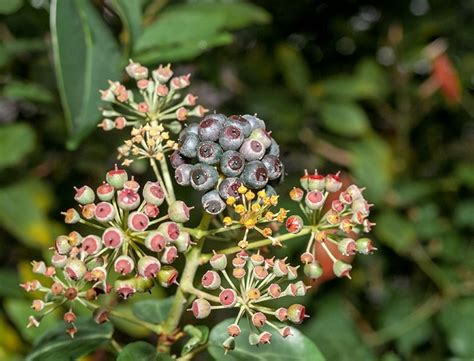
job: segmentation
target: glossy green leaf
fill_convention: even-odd
[[[9,15],[14,13],[20,9],[23,5],[23,0],[0,0],[0,14],[5,15]]]
[[[186,354],[190,352],[197,347],[206,343],[208,339],[209,335],[209,329],[207,326],[201,325],[196,326],[188,324],[182,329],[190,338],[185,344],[182,349],[182,355]]]
[[[134,361],[138,360],[143,361],[155,361],[157,357],[156,347],[147,342],[141,341],[131,343],[124,347],[118,356],[116,361]]]
[[[114,80],[120,77],[119,63],[120,55],[117,44],[109,29],[90,1],[72,0],[53,0],[51,4],[51,25],[54,60],[58,86],[66,119],[68,123],[70,132],[69,147],[73,148],[96,127],[100,116],[99,107],[101,103],[99,90],[107,87],[107,81],[110,79]]]
[[[315,299],[317,307],[314,315],[307,321],[303,325],[302,331],[317,344],[321,352],[327,360],[348,361],[374,361],[377,359],[368,346],[363,341],[360,336],[360,333],[349,309],[340,294],[332,293]]]
[[[36,138],[34,130],[26,123],[18,123],[0,127],[0,170],[4,168],[16,165],[20,161],[29,153],[34,149]]]
[[[13,235],[21,241],[32,247],[40,248],[49,246],[56,230],[52,228],[52,223],[48,220],[45,208],[51,203],[51,194],[45,184],[37,180],[29,180],[19,182],[11,186],[0,188],[0,224]]]
[[[133,312],[136,317],[144,321],[157,324],[165,320],[168,314],[174,299],[174,297],[170,297],[163,299],[153,299],[136,302],[133,306]]]
[[[455,355],[469,359],[474,358],[474,344],[473,340],[474,330],[474,298],[470,297],[453,301],[443,308],[439,316],[440,323],[447,337],[448,344],[451,350]]]
[[[413,245],[417,238],[416,230],[413,224],[409,220],[393,210],[388,210],[379,215],[376,219],[377,226],[375,230],[377,237],[388,246],[396,251],[401,253],[409,251],[412,245]]]
[[[42,103],[51,103],[54,99],[52,94],[49,90],[38,84],[33,83],[17,82],[13,82],[4,87],[4,96],[14,99],[23,100]]]
[[[73,339],[65,332],[65,327],[64,322],[59,323],[56,327],[46,332],[42,336],[34,345],[33,349],[27,357],[25,361],[52,361],[77,359],[90,353],[99,347],[104,346],[111,341],[113,332],[113,327],[111,323],[106,323],[98,325],[90,319],[80,319],[75,323],[78,330]]]
[[[369,121],[363,109],[355,103],[349,102],[325,102],[321,104],[320,113],[323,126],[330,131],[338,135],[354,137],[363,135],[369,131]]]
[[[311,75],[307,64],[300,51],[286,44],[280,44],[276,50],[277,61],[286,83],[287,87],[291,90],[297,93],[304,93],[309,83]]]
[[[375,203],[380,202],[386,194],[392,183],[393,173],[393,158],[389,145],[380,138],[375,136],[370,136],[355,143],[349,148],[351,155],[352,163],[351,161],[350,169],[358,185],[362,187],[368,187],[365,192],[366,196],[370,202]]]
[[[6,313],[11,322],[16,326],[16,328],[25,340],[32,342],[39,338],[60,320],[57,313],[50,314],[50,315],[42,320],[40,326],[37,328],[34,327],[30,328],[26,327],[30,315],[34,315],[34,312],[31,308],[31,301],[17,298],[6,298],[3,304]],[[64,333],[64,322],[63,325],[62,323]]]
[[[135,44],[142,33],[142,0],[113,0],[113,5],[121,19],[124,27],[127,32],[127,43]]]
[[[210,334],[208,351],[215,360],[242,361],[271,361],[283,359],[286,361],[324,361],[325,359],[314,343],[296,328],[291,328],[292,337],[283,338],[273,329],[268,329],[272,334],[271,344],[256,346],[251,346],[248,342],[249,330],[247,322],[242,322],[240,325],[242,331],[240,336],[235,339],[235,349],[229,352],[225,356],[222,344],[228,337],[226,330],[229,325],[234,322],[234,318],[223,321],[213,327]]]

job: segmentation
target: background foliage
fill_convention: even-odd
[[[95,360],[113,358],[109,344],[113,326],[98,327],[83,325],[74,342],[64,349],[64,339],[54,332],[55,316],[46,319],[39,329],[25,329],[30,300],[19,290],[18,283],[30,277],[28,260],[44,255],[52,239],[63,230],[59,213],[71,203],[72,185],[95,184],[114,161],[117,136],[94,130],[100,116],[98,90],[106,87],[106,79],[118,79],[129,56],[151,67],[165,61],[179,65],[179,73],[193,72],[194,83],[192,91],[200,96],[200,103],[226,113],[255,113],[268,121],[283,150],[288,176],[282,191],[293,183],[304,168],[331,171],[342,169],[367,189],[368,199],[377,205],[375,239],[379,253],[359,260],[352,281],[340,280],[316,286],[306,300],[313,315],[300,330],[319,347],[326,360],[470,360],[474,358],[474,122],[474,45],[472,41],[473,2],[464,0],[358,1],[219,1],[113,0],[107,1],[51,0],[0,0],[0,302],[0,360],[20,360],[33,349],[29,359],[47,359],[56,348],[72,357],[88,354]],[[437,69],[425,48],[438,38],[444,38],[452,68]],[[143,329],[116,323],[117,341],[124,344],[136,339],[152,341]],[[122,360],[154,351],[147,343],[138,342],[120,356]],[[429,92],[429,81],[438,73],[451,84],[451,90]],[[154,313],[140,316],[157,323],[166,311],[166,301],[146,307]],[[142,178],[145,167],[135,163],[133,170]],[[286,250],[291,253],[303,245],[296,242]],[[210,346],[210,354],[220,360],[219,351]],[[142,307],[134,307],[138,318]],[[457,89],[456,72],[461,84]]]

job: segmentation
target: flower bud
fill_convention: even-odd
[[[257,253],[250,256],[250,260],[253,265],[255,266],[259,266],[263,264],[264,262],[264,257],[261,255]]]
[[[305,203],[309,209],[313,210],[317,210],[321,209],[324,204],[325,200],[325,198],[322,192],[314,190],[307,193],[305,199]]]
[[[84,218],[88,220],[90,220],[94,218],[95,214],[95,204],[91,203],[89,204],[87,204],[81,207],[81,213]]]
[[[333,265],[333,270],[334,274],[338,277],[346,277],[350,279],[350,272],[352,268],[352,266],[351,265],[340,260],[337,260]]]
[[[114,288],[118,295],[125,299],[126,299],[133,295],[136,291],[135,285],[133,279],[117,279],[114,284]]]
[[[65,216],[64,222],[67,224],[73,224],[79,222],[80,218],[81,220],[80,214],[73,208],[71,208],[62,214]]]
[[[100,238],[98,236],[94,235],[87,235],[83,240],[81,248],[81,251],[88,255],[93,255],[98,253],[102,248],[102,242]]]
[[[328,174],[325,179],[325,187],[328,192],[335,192],[339,191],[342,186],[342,182],[339,177],[339,173],[335,174]]]
[[[371,240],[368,238],[361,238],[356,241],[357,252],[365,255],[372,253],[372,252],[377,250],[378,249],[374,247]]]
[[[234,350],[235,346],[235,342],[234,337],[230,336],[224,341],[222,345],[224,349],[224,353],[227,354],[228,351]]]
[[[298,275],[297,271],[298,267],[288,266],[288,270],[287,279],[291,281],[291,280],[295,280],[298,276]]]
[[[263,327],[265,324],[267,320],[267,318],[264,313],[260,312],[256,312],[252,317],[251,319],[252,323],[255,327]]]
[[[259,265],[260,266],[255,266],[253,270],[254,276],[256,279],[261,280],[265,279],[268,275],[268,271],[266,267]]]
[[[170,286],[170,285],[178,282],[176,280],[178,276],[178,271],[174,268],[170,266],[163,266],[159,272],[157,278],[161,285],[166,288]]]
[[[232,289],[224,289],[220,292],[219,297],[219,299],[221,304],[226,307],[233,307],[237,302],[237,296],[236,292]]]
[[[227,332],[229,336],[234,337],[238,337],[241,333],[241,329],[238,324],[234,324],[236,323],[229,325],[227,328]]]
[[[314,261],[314,257],[312,253],[308,252],[304,252],[300,257],[301,262],[304,264],[312,263]]]
[[[74,198],[77,202],[83,205],[88,204],[93,202],[95,198],[95,194],[93,190],[88,186],[87,187],[86,185],[79,188],[74,188],[76,192]]]
[[[94,310],[93,314],[93,318],[96,324],[101,324],[109,321],[108,315],[109,315],[108,311],[104,308],[98,308]]]
[[[120,229],[113,227],[109,227],[103,232],[102,237],[102,241],[104,245],[108,248],[114,249],[118,248],[123,244],[124,240],[125,237],[123,233]]]
[[[201,280],[202,285],[205,289],[214,290],[219,288],[221,284],[221,279],[219,275],[216,271],[211,271],[211,270],[206,272],[203,276]]]
[[[75,322],[77,317],[75,313],[70,310],[68,312],[64,313],[64,314],[63,318],[66,323],[73,323]]]
[[[209,315],[211,311],[211,306],[209,302],[207,300],[198,298],[193,301],[191,309],[195,318],[199,319],[203,319],[209,316]]]
[[[128,218],[128,227],[133,231],[137,232],[141,232],[145,231],[148,227],[149,223],[149,219],[147,215],[141,212],[131,212]]]
[[[115,260],[114,265],[114,271],[122,275],[126,275],[132,272],[135,266],[134,261],[132,258],[126,255],[121,255]]]
[[[115,216],[115,210],[112,204],[108,202],[101,202],[96,205],[94,213],[96,220],[103,223],[107,223],[113,220]]]
[[[349,256],[353,255],[357,252],[357,248],[356,243],[353,239],[349,238],[343,238],[338,244],[338,249],[341,254],[345,256]]]
[[[286,308],[282,307],[281,307],[276,310],[275,310],[274,314],[275,318],[277,318],[280,322],[284,322],[287,320],[288,316],[288,311]]]
[[[259,334],[259,344],[269,344],[271,341],[272,334],[271,333],[267,331],[263,331],[263,332]]]
[[[312,261],[314,262],[308,263],[304,266],[304,274],[308,277],[312,279],[316,279],[322,276],[323,270],[321,266],[317,261]]]
[[[303,228],[304,223],[303,219],[299,216],[298,215],[295,215],[288,217],[286,221],[286,228],[288,232],[295,234],[299,233]]]
[[[178,224],[174,222],[165,222],[161,224],[160,225],[158,229],[163,235],[164,236],[166,241],[169,242],[173,242],[178,238],[180,234],[180,230]]]
[[[291,200],[298,202],[300,202],[302,199],[304,195],[304,193],[303,189],[295,187],[289,193]]]
[[[337,200],[332,201],[331,205],[331,209],[335,212],[339,214],[340,213],[344,211],[345,207],[345,206],[340,200],[336,199]]]
[[[165,264],[170,264],[174,262],[178,257],[178,252],[176,247],[174,246],[167,246],[165,248],[161,258],[161,262]]]
[[[159,182],[147,182],[144,187],[143,190],[143,196],[147,203],[153,204],[157,206],[159,206],[164,202],[165,198],[165,194]]]
[[[210,260],[210,264],[213,269],[219,271],[224,270],[227,266],[227,259],[226,255],[222,254],[214,254]]]
[[[75,281],[78,280],[82,279],[85,274],[87,270],[85,263],[78,259],[69,259],[66,264],[64,268],[64,272],[66,276],[70,279]]]
[[[346,191],[342,191],[339,196],[339,200],[342,204],[347,205],[351,204],[352,202],[352,198],[350,194]]]
[[[171,220],[178,223],[183,223],[188,221],[190,217],[190,208],[182,201],[177,200],[171,203],[168,208],[168,214]]]
[[[171,69],[170,65],[165,66],[164,68],[161,64],[158,68],[152,71],[152,76],[154,80],[160,83],[166,83],[172,77],[173,73]]]
[[[309,191],[320,191],[324,190],[325,184],[325,177],[321,175],[317,174],[311,174],[313,175],[308,175],[307,181]]]
[[[96,191],[98,198],[102,201],[109,201],[113,199],[115,189],[109,184],[105,182],[97,188]]]
[[[39,299],[36,299],[32,301],[32,303],[31,307],[34,311],[39,312],[43,310],[45,306],[45,302]]]
[[[273,298],[278,298],[280,297],[282,293],[281,288],[277,283],[273,283],[268,287],[267,291],[269,295]]]
[[[128,175],[126,171],[122,169],[119,169],[116,164],[114,169],[106,173],[106,181],[112,186],[117,189],[121,189],[122,188],[124,183],[128,180]]]
[[[138,193],[130,189],[123,189],[117,192],[117,203],[120,208],[126,210],[133,210],[137,208],[139,206],[140,202],[140,197]]]
[[[288,320],[296,324],[301,324],[305,317],[305,308],[303,305],[297,304],[293,304],[288,308],[288,312],[287,316]]]
[[[145,239],[144,243],[147,248],[154,252],[161,252],[165,247],[167,242],[162,232],[158,231],[149,232]]]

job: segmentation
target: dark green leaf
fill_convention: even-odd
[[[127,43],[135,44],[142,33],[142,1],[138,0],[113,0],[113,5],[121,19],[124,26],[127,32]]]
[[[167,316],[173,302],[174,297],[168,297],[168,298],[156,300],[147,300],[136,302],[133,306],[133,312],[136,317],[144,321],[157,324],[165,320]]]
[[[45,209],[51,201],[52,196],[45,184],[37,180],[29,180],[20,182],[8,187],[0,188],[0,224],[13,235],[20,240],[31,246],[38,248],[50,245],[54,230],[51,223],[48,219],[46,214]]]
[[[197,347],[206,343],[208,339],[209,333],[209,327],[201,325],[196,326],[190,325],[186,325],[183,330],[190,336],[190,338],[183,347],[182,352],[183,355],[188,353]]]
[[[22,123],[18,123],[0,127],[0,154],[2,155],[0,158],[0,170],[6,167],[12,166],[18,163],[20,160],[34,149],[36,138],[34,131],[28,124]]]
[[[71,135],[68,145],[73,148],[96,127],[100,116],[98,109],[101,102],[99,94],[99,90],[107,87],[107,80],[119,78],[120,74],[119,68],[120,56],[118,46],[110,31],[95,9],[90,1],[72,0],[53,0],[51,7],[51,27],[53,48],[57,80],[65,115],[68,122]]]
[[[286,361],[301,361],[305,360],[312,361],[324,361],[325,359],[313,342],[305,336],[296,328],[291,329],[292,336],[283,339],[274,329],[268,329],[273,335],[270,345],[251,346],[248,342],[249,330],[247,322],[243,322],[240,325],[242,331],[240,336],[235,339],[235,349],[231,351],[225,356],[222,344],[228,337],[226,330],[229,325],[234,322],[234,319],[227,319],[214,326],[210,334],[208,351],[215,360],[238,361],[272,361],[284,359]]]
[[[474,298],[470,298],[460,299],[452,302],[443,308],[439,316],[439,320],[447,336],[448,344],[452,352],[456,355],[460,357],[470,358],[474,357],[474,344],[473,340],[474,330]]]
[[[23,5],[23,0],[0,0],[0,14],[4,15],[8,15],[12,14],[20,9]]]
[[[277,48],[276,52],[277,60],[286,83],[287,87],[291,90],[297,93],[304,93],[309,83],[311,75],[308,66],[300,52],[294,48],[286,44],[280,44]]]
[[[133,361],[137,360],[144,361],[155,361],[157,356],[156,347],[146,342],[142,341],[137,341],[139,342],[134,342],[129,344],[125,347],[123,349],[117,357],[117,361]]]
[[[13,82],[4,87],[4,96],[8,97],[13,99],[26,100],[34,102],[47,103],[51,103],[53,100],[53,96],[49,90],[43,87],[38,84],[32,83],[17,82]]]
[[[333,293],[317,299],[317,308],[315,313],[306,323],[303,327],[303,332],[319,346],[321,352],[327,360],[348,361],[374,361],[377,359],[368,346],[364,344],[359,332],[348,308],[345,304],[340,294]]]
[[[325,102],[321,104],[320,112],[323,125],[330,131],[339,135],[355,137],[360,136],[368,132],[369,128],[369,121],[363,109],[355,103],[349,102]]]
[[[33,349],[26,359],[26,361],[52,361],[77,359],[95,350],[99,347],[106,345],[111,341],[113,332],[113,327],[111,323],[106,323],[99,325],[89,319],[80,319],[75,323],[78,330],[73,339],[65,332],[65,326],[63,322],[53,329],[46,332],[35,344]]]
[[[377,237],[388,246],[396,251],[401,253],[409,251],[416,240],[417,236],[414,226],[409,220],[393,210],[388,210],[380,214],[376,219],[377,226],[375,229]]]
[[[19,297],[23,296],[22,290],[19,286],[20,282],[16,271],[8,269],[0,269],[0,297]]]
[[[393,161],[390,147],[381,139],[375,136],[371,136],[359,141],[353,145],[350,149],[352,156],[352,162],[350,168],[360,187],[367,187],[366,194],[370,202],[376,203],[382,200],[392,183],[392,173]]]

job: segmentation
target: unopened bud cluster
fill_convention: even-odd
[[[272,308],[265,304],[270,301],[287,297],[305,296],[308,287],[302,281],[298,281],[297,267],[293,267],[286,263],[286,259],[266,258],[257,253],[251,255],[244,251],[240,251],[231,261],[232,271],[230,275],[226,270],[228,261],[226,255],[216,253],[210,260],[211,269],[203,275],[201,282],[202,287],[212,295],[215,291],[219,302],[214,302],[204,298],[197,298],[192,305],[191,310],[197,319],[207,318],[213,309],[232,308],[239,309],[235,321],[227,328],[228,338],[223,344],[227,351],[233,348],[235,339],[242,332],[239,325],[245,316],[251,328],[251,332],[248,341],[252,345],[266,344],[271,342],[272,334],[262,329],[267,326],[276,330],[284,339],[292,334],[288,325],[280,325],[286,323],[300,324],[306,316],[305,307],[299,304],[293,304],[288,307]]]
[[[179,149],[171,155],[171,164],[175,170],[175,178],[178,184],[185,186],[189,185],[198,191],[206,192],[201,199],[204,209],[210,214],[216,215],[224,211],[226,207],[225,200],[232,196],[239,197],[238,189],[242,184],[252,190],[266,189],[269,194],[275,193],[271,185],[279,181],[283,173],[283,167],[279,157],[279,146],[266,129],[265,122],[255,116],[247,115],[234,115],[227,117],[221,114],[207,115],[199,124],[191,124],[181,132],[179,139]]]
[[[358,253],[366,255],[376,250],[370,239],[366,238],[355,239],[362,233],[368,233],[375,224],[370,222],[368,218],[371,205],[365,200],[362,189],[353,184],[344,189],[339,174],[331,174],[324,176],[317,173],[311,174],[305,173],[300,179],[301,188],[295,187],[290,192],[290,198],[294,201],[299,203],[306,221],[298,215],[293,215],[287,218],[286,227],[289,232],[297,234],[305,227],[309,226],[312,232],[305,251],[301,256],[301,260],[304,265],[304,271],[307,276],[314,279],[319,278],[323,272],[321,265],[316,261],[314,248],[315,242],[320,243],[324,251],[333,262],[333,271],[336,276],[341,277],[345,276],[350,278],[351,265],[341,260],[332,253],[327,244],[332,243],[337,246],[338,252],[343,256],[352,256]]]
[[[129,77],[135,81],[138,89],[139,99],[135,97],[134,92],[118,82],[110,82],[109,88],[101,92],[101,99],[111,106],[101,112],[104,118],[98,126],[107,131],[114,129],[122,130],[126,127],[133,127],[131,134],[131,139],[127,140],[119,149],[119,158],[125,158],[124,165],[130,164],[134,158],[155,158],[160,160],[166,152],[176,149],[177,145],[170,137],[170,132],[177,135],[182,128],[181,122],[185,121],[192,116],[202,117],[208,110],[196,103],[197,97],[190,93],[183,93],[184,89],[188,88],[190,84],[190,75],[174,76],[170,65],[164,66],[160,65],[157,69],[151,71],[147,68],[138,63],[131,61],[125,69]]]

